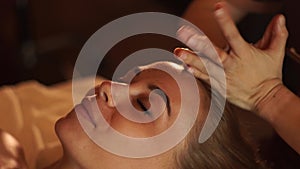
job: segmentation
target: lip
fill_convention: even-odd
[[[95,126],[95,123],[90,113],[83,103],[76,105],[75,108],[76,113],[78,118],[82,118],[91,123]]]

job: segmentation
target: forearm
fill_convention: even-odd
[[[300,98],[294,94],[283,85],[278,85],[275,91],[269,94],[268,98],[263,101],[258,107],[258,114],[260,115],[270,123],[281,137],[295,150],[300,154]]]

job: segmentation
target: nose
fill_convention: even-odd
[[[100,85],[99,90],[99,95],[101,100],[106,103],[107,106],[112,108],[116,106],[116,100],[114,99],[118,99],[118,98],[120,94],[127,85],[127,84],[120,83],[109,81],[105,81]]]

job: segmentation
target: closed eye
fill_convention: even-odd
[[[137,102],[142,111],[144,111],[145,115],[151,116],[152,118],[153,113],[149,111],[142,101],[139,99],[137,99]]]
[[[165,103],[167,107],[167,112],[169,116],[171,115],[171,111],[170,100],[167,94],[161,89],[157,86],[155,85],[150,85],[147,87],[151,90],[157,90],[160,92],[155,92],[162,97],[165,102]]]

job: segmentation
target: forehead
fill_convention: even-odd
[[[166,62],[158,62],[143,66],[141,66],[139,67],[141,71],[149,69],[155,69],[163,71],[169,74],[174,74],[174,73],[176,74],[181,73],[186,70],[186,67],[182,65],[177,64],[177,63],[170,62],[164,61]]]
[[[151,77],[164,78],[166,78],[170,76],[174,78],[175,77],[179,78],[183,78],[185,75],[189,74],[188,71],[186,71],[187,68],[185,66],[175,63],[167,61],[160,61],[162,62],[157,62],[143,66],[137,66],[128,71],[126,74],[121,77],[120,78],[121,81],[124,82],[130,83],[133,79],[134,82],[136,79],[143,79]]]

